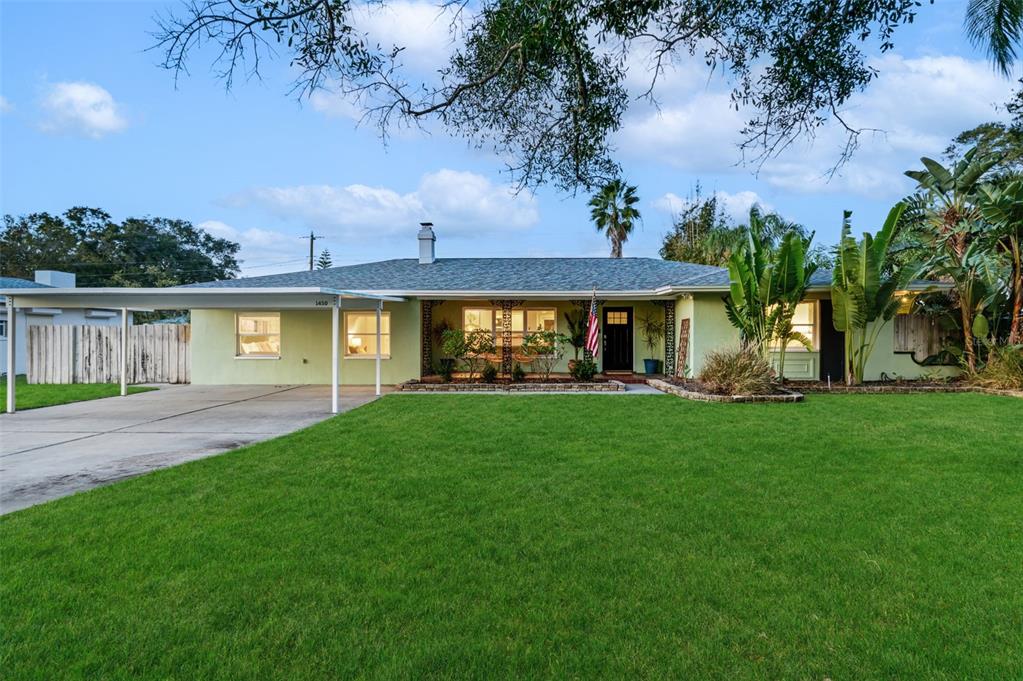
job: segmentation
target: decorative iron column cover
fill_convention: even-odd
[[[672,375],[675,370],[676,345],[675,336],[675,300],[660,300],[652,302],[664,308],[664,321],[665,325],[664,346],[664,371],[665,375]]]
[[[432,300],[421,300],[421,376],[426,376],[434,374],[433,361],[433,336],[432,309],[434,305],[440,302]]]
[[[502,300],[491,300],[490,302],[494,307],[500,306],[502,310],[502,321],[501,336],[502,340],[501,357],[501,373],[510,377],[513,367],[512,328],[512,309],[523,304],[524,300],[504,299]]]

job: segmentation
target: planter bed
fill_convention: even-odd
[[[826,383],[815,382],[798,382],[799,390],[804,393],[833,394],[908,394],[931,393],[978,393],[1023,398],[1023,391],[1017,391],[977,386],[962,382],[939,383],[922,381],[918,382],[893,382],[889,383],[871,382],[862,385],[850,386],[842,384],[833,384],[829,387]]]
[[[490,393],[497,392],[620,392],[626,389],[624,384],[615,380],[596,382],[584,382],[562,381],[553,380],[549,382],[506,382],[484,383],[453,382],[449,383],[429,382],[422,382],[413,380],[398,385],[397,390],[407,392],[486,392]]]
[[[700,401],[729,403],[780,402],[787,403],[803,401],[804,397],[801,393],[779,387],[775,393],[760,395],[726,395],[711,393],[701,389],[700,384],[693,382],[671,382],[660,379],[649,379],[646,384],[663,392],[687,399]]]

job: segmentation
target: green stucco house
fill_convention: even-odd
[[[588,309],[595,289],[602,326],[602,346],[596,361],[601,371],[641,372],[649,351],[641,340],[637,319],[643,315],[661,315],[671,331],[654,351],[667,372],[684,370],[690,375],[698,374],[709,351],[739,342],[737,332],[727,320],[722,298],[728,291],[728,273],[722,268],[646,258],[436,258],[433,227],[426,225],[419,231],[419,258],[390,260],[343,267],[200,284],[196,288],[276,290],[310,288],[364,293],[389,298],[381,302],[381,381],[389,385],[432,374],[439,355],[439,328],[485,329],[493,332],[498,349],[494,360],[508,373],[524,334],[536,330],[567,331],[565,313]],[[331,365],[331,315],[320,309],[276,309],[261,307],[254,309],[193,309],[193,381],[209,383],[321,383],[329,381]],[[819,272],[796,316],[797,328],[813,340],[814,351],[790,346],[786,360],[786,376],[793,379],[843,380],[843,341],[830,322],[830,272]],[[373,384],[375,370],[376,344],[376,299],[340,302],[341,384]],[[898,319],[883,332],[867,373],[868,380],[883,376],[915,378],[932,368],[917,363],[911,347],[898,347],[896,337],[903,324]],[[567,371],[568,356],[558,370]]]
[[[723,268],[646,258],[436,258],[436,236],[427,222],[418,233],[419,257],[162,289],[49,289],[42,292],[10,293],[8,306],[75,306],[132,309],[190,309],[192,382],[204,384],[332,384],[335,375],[340,385],[395,384],[432,374],[439,355],[439,327],[489,330],[498,344],[494,360],[504,372],[510,372],[523,336],[533,330],[567,331],[564,313],[588,309],[595,291],[602,328],[602,344],[597,360],[601,372],[641,372],[648,353],[636,321],[643,315],[659,315],[670,330],[654,352],[668,373],[699,374],[709,351],[738,343],[737,331],[727,321],[723,299],[730,281]],[[785,363],[787,379],[843,380],[843,339],[831,324],[830,272],[818,272],[796,316],[797,329],[813,340],[813,351],[790,346]],[[920,363],[934,350],[926,319],[901,314],[884,329],[868,366],[867,379],[910,377],[954,370]],[[908,301],[927,284],[923,282],[900,294]],[[556,370],[567,371],[568,356]]]

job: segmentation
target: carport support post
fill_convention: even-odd
[[[339,368],[339,357],[338,353],[339,341],[339,307],[336,301],[332,308],[332,367],[331,390],[331,409],[333,414],[339,413],[339,382],[338,378]]]
[[[128,347],[129,337],[128,312],[127,308],[121,308],[121,322],[120,355],[121,372],[120,379],[120,396],[127,396],[128,376]]]
[[[381,327],[382,319],[382,313],[383,301],[378,301],[376,307],[376,346],[375,369],[375,396],[381,396],[381,365],[382,347],[381,349],[382,333]]]
[[[13,296],[7,296],[5,300],[7,316],[7,333],[6,356],[7,375],[6,392],[6,410],[9,415],[16,412],[16,355],[15,348],[17,335],[16,320],[16,312]]]

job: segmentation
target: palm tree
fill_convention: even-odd
[[[906,171],[905,175],[917,181],[920,194],[915,198],[913,209],[917,217],[915,230],[924,232],[915,237],[925,243],[932,252],[925,268],[932,274],[944,277],[952,282],[960,312],[966,361],[969,371],[974,372],[977,366],[976,344],[974,324],[980,302],[979,274],[985,265],[982,260],[983,251],[975,245],[986,237],[982,217],[978,202],[978,192],[982,177],[1001,159],[998,155],[978,154],[978,146],[966,152],[960,160],[948,168],[929,158],[921,158],[924,170]]]
[[[606,184],[590,199],[591,217],[598,231],[605,233],[611,245],[611,258],[622,258],[622,245],[627,239],[640,215],[639,210],[634,206],[640,201],[636,193],[636,187],[627,185],[619,178]]]
[[[970,0],[965,17],[965,30],[968,37],[975,46],[986,50],[996,69],[1004,75],[1009,76],[1017,55],[1017,46],[1023,33],[1023,0]]]

